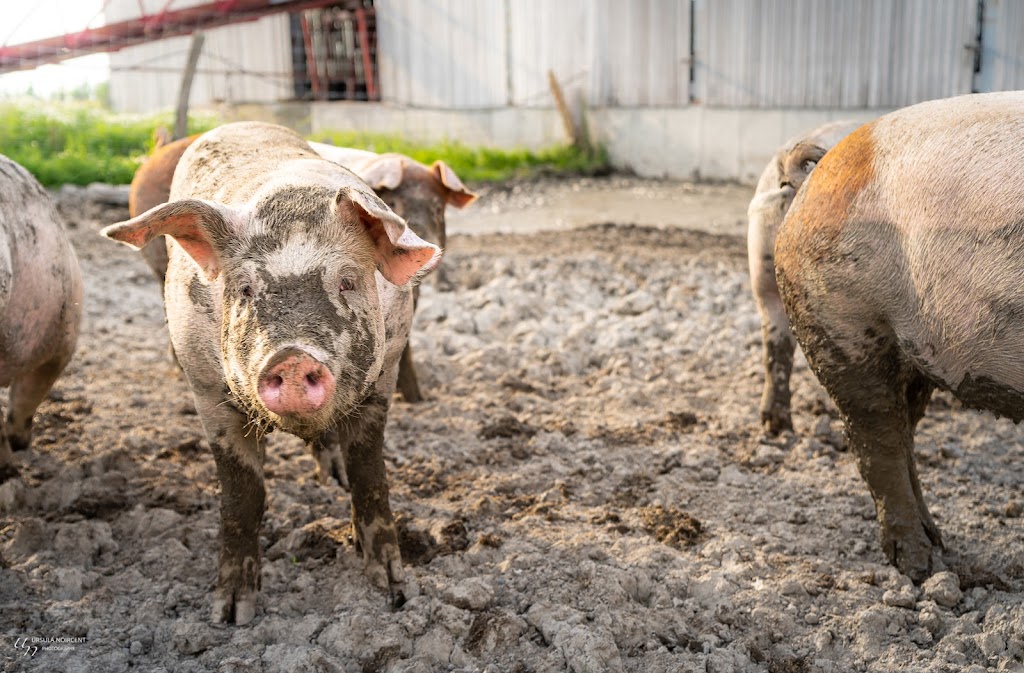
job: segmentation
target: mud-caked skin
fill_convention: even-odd
[[[246,624],[255,614],[260,572],[258,537],[265,500],[262,471],[264,434],[278,428],[303,438],[317,454],[322,476],[346,476],[351,486],[355,537],[361,542],[368,576],[385,589],[404,579],[388,494],[382,451],[388,401],[394,392],[399,359],[408,337],[413,311],[412,286],[440,260],[440,249],[420,239],[353,173],[316,155],[298,135],[280,126],[250,122],[224,125],[193,142],[178,160],[168,202],[102,233],[138,248],[162,234],[169,238],[165,301],[171,338],[213,451],[222,488],[220,566],[213,606],[213,621]]]
[[[796,197],[777,239],[775,260],[781,294],[794,331],[808,361],[844,417],[850,444],[875,501],[883,548],[890,561],[917,581],[928,575],[941,538],[922,497],[913,454],[914,430],[935,387],[948,390],[965,404],[1020,421],[1024,418],[1024,176],[1024,92],[964,96],[907,107],[857,129],[824,156]]]
[[[442,161],[436,161],[428,167],[406,156],[392,153],[381,154],[318,143],[309,143],[310,147],[322,157],[352,171],[376,192],[394,212],[407,221],[413,232],[425,240],[443,248],[446,244],[445,209],[448,204],[463,209],[478,197],[466,187],[450,167]],[[198,136],[191,137],[164,144],[159,140],[153,154],[138,170],[131,185],[129,207],[132,218],[168,200],[175,167],[182,155]],[[406,402],[417,402],[423,399],[412,359],[411,346],[407,345],[402,355],[399,368],[398,388]],[[164,284],[167,266],[167,251],[162,237],[145,245],[142,252],[160,283]],[[436,279],[442,284],[443,265],[434,272]],[[418,288],[414,288],[414,303],[418,297]]]
[[[478,196],[466,187],[448,165],[438,159],[429,167],[404,155],[393,153],[381,154],[312,142],[310,146],[323,157],[351,170],[370,186],[386,204],[407,222],[414,232],[422,238],[443,248],[446,244],[445,210],[448,204],[461,209],[471,204]],[[398,389],[405,401],[415,403],[423,399],[414,365],[411,346],[407,344],[399,365]],[[437,284],[446,284],[443,263],[433,275]],[[417,288],[413,299],[419,299]]]
[[[23,167],[0,154],[0,387],[9,387],[9,407],[5,417],[0,415],[0,483],[18,474],[11,450],[24,450],[30,445],[33,413],[73,356],[81,316],[82,282],[78,261],[66,236],[59,216],[46,191]]]
[[[764,384],[760,408],[760,422],[768,433],[774,435],[793,428],[791,417],[790,380],[796,343],[789,326],[776,281],[774,250],[776,236],[796,192],[824,153],[857,127],[859,123],[844,121],[826,124],[791,140],[779,149],[763,171],[748,209],[748,257],[752,288],[762,324]],[[805,151],[793,152],[798,147]]]

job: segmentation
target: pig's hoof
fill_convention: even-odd
[[[0,466],[0,484],[6,483],[8,481],[19,477],[20,473],[17,467],[13,464],[9,464]]]
[[[883,547],[890,562],[917,584],[929,577],[932,571],[932,557],[934,546],[922,525],[915,533],[898,536],[893,536],[889,541],[883,540]]]
[[[349,490],[349,486],[346,469],[344,463],[344,456],[339,448],[321,450],[317,456],[317,478],[320,483],[324,485],[330,484],[332,481],[338,484],[344,489]]]
[[[23,433],[19,433],[11,432],[8,437],[11,450],[16,452],[28,450],[30,446],[32,437],[31,428]]]
[[[228,589],[217,589],[215,593],[212,607],[211,622],[218,624],[234,623],[239,626],[247,624],[255,618],[257,592],[251,589],[239,588],[234,590]]]
[[[398,546],[394,544],[383,544],[379,550],[378,557],[367,556],[365,563],[365,571],[371,582],[380,589],[392,591],[395,585],[404,583],[405,575]]]
[[[783,432],[793,430],[791,416],[789,412],[776,409],[771,410],[762,410],[760,415],[762,426],[769,435],[776,436]]]

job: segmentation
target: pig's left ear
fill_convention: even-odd
[[[441,249],[416,236],[403,220],[375,195],[362,190],[344,187],[338,191],[334,202],[337,209],[342,212],[351,207],[359,219],[363,223],[375,246],[375,260],[379,271],[388,281],[398,286],[403,286],[433,270],[441,260]]]
[[[446,189],[446,202],[460,209],[466,207],[478,198],[477,194],[469,190],[461,181],[452,169],[444,161],[438,160],[432,164],[432,170],[437,178]]]

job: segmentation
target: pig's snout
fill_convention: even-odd
[[[270,412],[283,416],[308,416],[320,410],[331,398],[334,392],[335,384],[334,377],[323,363],[305,351],[295,348],[285,348],[273,355],[264,366],[259,376],[258,391],[259,397]]]

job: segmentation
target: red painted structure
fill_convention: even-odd
[[[142,15],[134,19],[110,24],[97,28],[9,46],[0,46],[0,74],[34,68],[41,65],[96,53],[117,51],[123,48],[159,39],[189,34],[193,31],[253,20],[281,12],[295,12],[338,4],[338,0],[220,0],[182,9],[169,10],[172,0],[166,0],[161,10],[151,14],[145,14],[140,0],[139,4]]]

